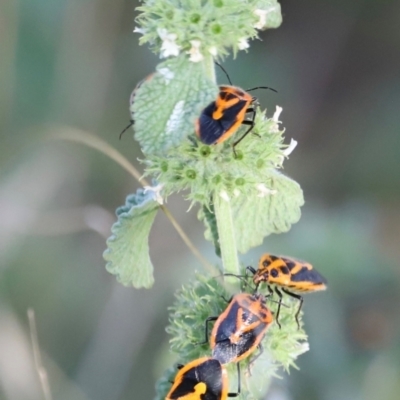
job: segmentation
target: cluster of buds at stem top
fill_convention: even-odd
[[[191,62],[199,62],[209,55],[214,57],[227,55],[230,49],[235,54],[240,50],[246,50],[249,46],[249,40],[257,37],[259,30],[278,27],[282,19],[279,3],[275,0],[249,0],[244,5],[242,0],[210,0],[206,2],[200,2],[196,8],[191,1],[186,3],[181,0],[154,0],[145,2],[137,9],[142,13],[136,18],[138,26],[133,31],[142,34],[140,43],[149,43],[155,52],[159,53],[161,58],[176,56],[182,53],[187,53]]]

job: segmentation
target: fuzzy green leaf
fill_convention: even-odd
[[[264,181],[264,187],[271,193],[250,193],[242,194],[231,199],[233,219],[238,250],[242,253],[246,253],[251,248],[260,245],[265,237],[273,233],[280,233],[287,232],[294,223],[298,222],[301,215],[300,208],[304,203],[303,194],[299,184],[291,179],[275,170],[271,169],[269,174]]]
[[[171,147],[176,146],[190,134],[194,134],[195,120],[206,106],[216,98],[219,88],[207,77],[204,63],[200,62],[196,63],[190,62],[184,54],[179,57],[162,62],[157,68],[157,72],[142,83],[135,93],[135,98],[131,108],[134,121],[135,137],[140,143],[142,150],[145,154],[162,154]]]
[[[149,288],[154,284],[153,267],[149,255],[148,236],[156,214],[160,205],[154,199],[154,192],[150,191],[145,193],[144,189],[139,189],[136,194],[132,194],[127,197],[125,205],[120,207],[115,211],[118,218],[117,222],[111,227],[112,235],[107,241],[108,248],[104,251],[103,258],[107,261],[106,268],[110,273],[116,275],[118,281],[126,286],[132,286],[138,288]]]

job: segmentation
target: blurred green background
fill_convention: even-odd
[[[29,306],[35,310],[39,340],[54,399],[97,400],[153,399],[155,381],[172,360],[168,354],[168,338],[164,331],[174,290],[191,277],[195,268],[201,268],[163,215],[158,216],[150,238],[152,260],[155,266],[156,284],[150,291],[124,288],[105,270],[102,255],[116,209],[139,184],[106,156],[81,145],[48,139],[49,134],[88,131],[104,139],[139,167],[140,152],[129,130],[120,142],[117,136],[129,121],[128,99],[136,83],[152,71],[160,60],[145,47],[137,46],[139,36],[133,33],[136,2],[125,0],[43,0],[27,1],[3,0],[0,6],[0,130],[0,399],[43,399],[33,360],[26,313]],[[301,221],[287,234],[266,238],[264,245],[241,258],[253,266],[264,251],[296,256],[311,262],[329,281],[329,291],[305,297],[304,312],[311,350],[298,359],[299,370],[274,381],[266,400],[400,399],[400,240],[400,1],[358,0],[282,1],[283,25],[277,30],[262,32],[260,41],[254,41],[249,52],[223,62],[234,83],[245,88],[260,85],[272,86],[280,93],[258,92],[261,104],[272,115],[276,105],[282,106],[287,142],[293,137],[300,143],[285,165],[284,172],[302,184],[306,200]],[[188,205],[179,196],[169,199],[168,205],[194,242],[211,261],[216,262],[211,245],[203,240],[203,229],[194,212],[186,213]]]

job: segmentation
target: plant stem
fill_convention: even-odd
[[[236,240],[235,240],[233,223],[230,202],[223,198],[220,194],[215,192],[213,197],[214,211],[217,223],[219,241],[223,270],[223,274],[229,274],[240,275],[239,263],[237,256]],[[211,56],[205,58],[204,62],[207,74],[209,78],[216,82],[215,65],[213,57]],[[239,290],[240,286],[239,281],[233,277],[225,277],[225,281],[229,282],[235,289]]]
[[[213,200],[215,216],[216,217],[221,255],[224,274],[229,274],[240,275],[239,263],[238,261],[236,243],[230,202],[223,198],[220,192],[214,194]],[[238,288],[240,287],[239,280],[234,278],[226,278],[226,281]]]
[[[216,79],[215,68],[214,58],[211,55],[206,57],[205,56],[204,63],[206,71],[206,72],[208,76],[212,81],[216,83]]]

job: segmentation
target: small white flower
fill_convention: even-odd
[[[235,188],[233,192],[233,194],[235,197],[239,197],[239,196],[241,193],[239,189]]]
[[[275,168],[281,168],[283,164],[284,160],[284,156],[282,155],[278,155],[277,157],[278,161],[275,164]]]
[[[144,186],[144,193],[149,192],[147,191],[153,192],[153,199],[159,203],[161,205],[163,205],[164,202],[162,197],[160,193],[163,187],[163,184],[159,184],[156,186]]]
[[[200,51],[201,42],[198,40],[191,40],[190,42],[192,46],[190,50],[186,53],[189,54],[190,54],[189,60],[193,62],[199,62],[203,60],[205,58],[204,57]]]
[[[261,183],[259,184],[257,184],[256,187],[259,192],[257,196],[260,197],[265,197],[271,195],[275,195],[277,192],[278,191],[274,189],[270,189],[265,186],[265,184]]]
[[[238,47],[240,50],[244,50],[248,48],[249,48],[249,44],[247,39],[245,38],[241,38],[238,43]]]
[[[277,123],[281,123],[281,121],[279,121],[279,118],[281,113],[283,109],[282,107],[278,106],[276,106],[276,110],[272,118],[272,120],[276,122]]]
[[[268,10],[257,9],[253,12],[259,17],[259,21],[253,26],[257,29],[262,29],[265,27],[267,20],[267,15],[275,9],[271,8]]]
[[[278,132],[279,130],[279,125],[281,122],[279,119],[281,113],[283,109],[281,108],[283,107],[276,106],[276,110],[274,114],[273,115],[272,120],[274,123],[271,127],[271,132]]]
[[[222,190],[219,194],[221,198],[228,202],[230,201],[230,198],[227,192],[223,190],[223,192]]]
[[[304,343],[299,343],[298,347],[297,345],[296,355],[300,355],[310,350],[310,347],[308,342],[302,342]]]
[[[215,57],[216,55],[217,57],[218,50],[216,46],[211,46],[208,50],[211,55]]]
[[[290,143],[286,149],[284,150],[283,151],[283,155],[287,157],[291,154],[296,147],[298,143],[297,141],[292,138]]]
[[[166,68],[157,68],[157,70],[165,79],[167,85],[174,77],[174,72],[169,69],[170,68],[164,67]]]
[[[135,33],[145,34],[146,30],[144,28],[136,27],[135,28],[133,31]]]
[[[178,56],[180,51],[180,46],[176,43],[177,35],[173,33],[168,33],[167,29],[159,28],[157,30],[159,36],[163,42],[161,48],[161,53],[160,57],[165,58],[171,56]]]

